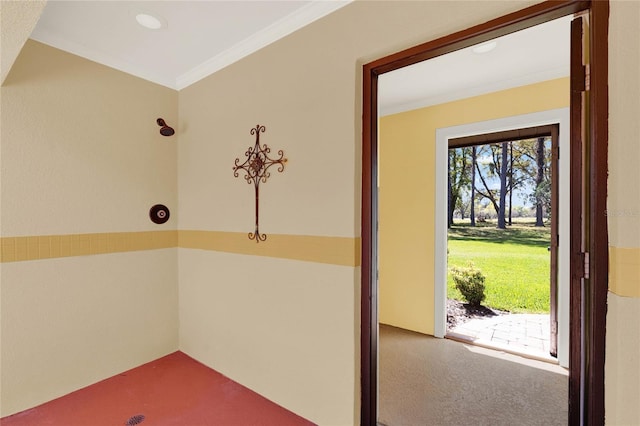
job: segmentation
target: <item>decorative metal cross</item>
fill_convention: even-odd
[[[259,233],[259,187],[261,180],[264,184],[270,176],[269,168],[277,163],[278,167],[277,172],[283,172],[284,165],[287,161],[282,150],[278,151],[279,158],[275,159],[269,158],[270,148],[265,144],[260,147],[260,133],[264,133],[266,129],[265,126],[258,125],[250,130],[250,134],[256,136],[255,146],[251,147],[245,152],[246,160],[241,164],[239,164],[240,158],[236,159],[233,169],[235,178],[239,176],[239,171],[243,170],[245,173],[244,177],[248,184],[254,183],[255,193],[255,231],[248,234],[249,240],[254,240],[258,243],[267,239],[267,235]]]

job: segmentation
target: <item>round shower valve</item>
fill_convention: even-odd
[[[164,205],[160,204],[155,204],[157,205],[152,206],[150,210],[149,214],[151,221],[157,224],[162,224],[168,221],[170,216],[170,212],[168,208]]]

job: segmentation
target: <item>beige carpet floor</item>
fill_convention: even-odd
[[[568,372],[557,365],[527,359],[446,339],[440,339],[381,324],[379,342],[379,379],[378,420],[380,425],[391,426],[450,425],[567,425]]]

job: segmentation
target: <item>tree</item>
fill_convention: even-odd
[[[526,187],[531,182],[535,167],[532,156],[533,139],[527,139],[512,142],[510,149],[510,176],[509,189],[510,199],[512,199],[513,193],[519,189]]]
[[[514,170],[517,170],[520,175],[521,185],[528,184],[532,189],[528,195],[528,199],[535,208],[536,222],[536,226],[544,226],[544,214],[550,212],[551,184],[550,168],[551,158],[551,150],[546,148],[550,141],[549,138],[542,137],[540,138],[530,139],[519,141],[514,147],[514,160],[517,164],[514,165]]]
[[[495,211],[495,215],[498,219],[500,228],[500,218],[504,219],[505,215],[505,200],[501,197],[506,196],[506,169],[503,171],[503,164],[506,168],[505,160],[502,159],[503,155],[507,155],[507,151],[502,149],[503,145],[508,143],[503,143],[490,144],[481,146],[478,152],[484,161],[476,161],[476,168],[477,174],[484,189],[476,188],[476,192],[482,197],[490,201],[493,206]],[[498,178],[500,182],[500,188],[492,190],[487,182],[487,178]],[[483,173],[482,169],[486,170],[486,178]]]
[[[472,147],[471,165],[470,170],[471,168],[471,185],[470,208],[470,218],[471,226],[476,226],[475,217],[475,184],[476,170],[477,150],[476,145]]]
[[[468,200],[469,194],[467,187],[462,187],[457,200],[455,211],[459,214],[460,218],[464,220],[467,215],[469,207],[469,198]]]
[[[453,226],[453,219],[456,208],[459,204],[459,201],[462,197],[462,193],[469,183],[468,171],[469,167],[469,158],[470,148],[451,148],[448,153],[448,227]]]
[[[509,159],[510,157],[509,166],[509,188],[508,186],[509,200],[508,223],[511,227],[512,223],[513,191],[514,188],[513,183],[513,140],[509,144]]]
[[[497,227],[500,229],[506,229],[505,216],[506,199],[507,181],[507,174],[508,152],[509,142],[503,142],[501,146],[501,154],[500,177],[500,197],[498,217],[498,223]]]
[[[549,167],[551,150],[547,148],[550,139],[544,137],[481,145],[470,148],[470,158],[461,157],[456,161],[463,161],[469,169],[469,175],[466,182],[459,182],[468,186],[454,190],[455,203],[463,216],[467,210],[472,218],[472,223],[476,221],[478,212],[475,201],[487,200],[496,212],[490,216],[498,218],[498,227],[504,229],[507,223],[511,224],[514,213],[513,199],[518,190],[526,190],[528,199],[535,208],[538,223],[544,223],[544,214],[550,212],[550,196],[551,180]],[[461,208],[461,202],[468,206],[468,210]],[[470,192],[469,204],[465,203]],[[485,209],[482,217],[488,217]],[[457,170],[463,170],[459,166]]]
[[[544,226],[543,217],[543,190],[545,162],[545,153],[544,146],[545,138],[537,138],[537,145],[536,155],[537,163],[537,173],[535,190],[536,206],[536,222],[535,226]]]
[[[484,188],[484,191],[476,187],[476,192],[482,197],[490,201],[493,206],[497,216],[500,210],[498,201],[496,197],[497,196],[496,191],[490,188],[481,169],[481,164],[476,158],[476,163],[475,163],[477,174]],[[488,157],[490,153],[493,161],[485,165],[488,169],[487,173],[490,177],[495,175],[495,169],[496,171],[495,163],[496,159],[493,155],[494,150],[492,145],[484,145],[479,148],[479,153],[481,156],[485,155]]]

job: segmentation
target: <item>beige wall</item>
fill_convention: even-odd
[[[153,204],[164,203],[175,210],[177,199],[176,138],[161,137],[155,119],[162,116],[170,124],[177,122],[177,92],[33,41],[28,41],[2,88],[2,197],[3,201],[2,236],[131,231],[148,231],[176,229],[177,215],[160,227],[149,220],[148,211]]]
[[[150,231],[172,229],[200,231],[250,232],[253,221],[253,196],[249,184],[232,176],[232,163],[254,142],[248,131],[258,123],[268,126],[262,141],[284,151],[289,159],[284,174],[274,173],[262,192],[262,230],[271,235],[356,238],[360,235],[361,65],[395,51],[469,27],[524,7],[534,2],[399,2],[362,2],[358,1],[188,88],[179,94],[30,42],[2,88],[1,145],[2,237]],[[178,297],[176,259],[180,267],[180,347],[194,357],[316,423],[338,425],[359,423],[359,267],[279,258],[266,248],[259,256],[196,248],[185,248],[144,251],[2,263],[2,415],[33,405],[178,348]],[[612,2],[611,109],[610,208],[636,210],[639,197],[628,182],[636,178],[638,96],[628,95],[637,88],[638,48],[638,10],[635,2]],[[609,424],[627,424],[638,416],[638,379],[633,362],[638,359],[638,298],[611,294],[607,340],[607,416]],[[612,246],[638,249],[639,222],[631,216],[618,229],[610,217]],[[150,224],[146,216],[150,204],[163,201],[174,207],[179,193],[179,204],[170,223],[162,229]],[[78,347],[55,346],[45,335],[42,317],[26,318],[32,300],[46,313],[46,326]],[[154,121],[160,115],[179,131],[173,139],[159,138]],[[39,379],[51,384],[44,394],[35,395],[30,367],[43,372]],[[98,370],[81,368],[94,360],[93,347],[116,350],[100,360]],[[81,324],[90,307],[99,312],[89,325]],[[62,384],[55,370],[59,367],[74,378]],[[147,335],[141,331],[160,325],[161,334]],[[5,393],[19,391],[5,408]],[[64,356],[77,356],[74,369]],[[612,265],[612,274],[623,272],[624,267]],[[24,323],[30,333],[19,332]],[[146,309],[137,319],[136,309]]]
[[[324,265],[317,263],[198,250],[180,249],[180,349],[184,352],[283,406],[323,425],[352,424],[354,415],[355,367],[356,340],[354,307],[358,300],[353,267]]]
[[[29,2],[4,0],[0,2],[0,84],[3,83],[17,57],[36,24],[46,4],[46,0],[30,0]]]
[[[160,227],[149,220],[148,211],[153,204],[164,203],[177,212],[176,140],[160,136],[154,119],[162,116],[170,123],[177,122],[177,92],[161,87],[30,40],[25,46],[1,89],[1,137],[0,183],[2,206],[2,268],[0,275],[2,350],[2,416],[26,409],[176,350],[178,346],[177,307],[177,237],[152,231],[175,230],[175,219]]]
[[[435,198],[435,146],[437,129],[566,107],[569,105],[569,78],[562,78],[396,114],[381,117],[379,127],[380,136],[379,145],[379,242],[379,320],[383,323],[427,334],[434,334],[434,296]]]
[[[248,132],[259,123],[267,127],[260,139],[274,150],[282,149],[289,160],[283,174],[274,173],[261,190],[261,230],[269,234],[343,237],[358,238],[360,217],[361,64],[386,54],[520,8],[523,3],[492,2],[355,2],[197,83],[180,92],[180,135],[179,158],[180,230],[251,232],[253,221],[253,190],[242,178],[234,178],[231,166],[255,140]],[[359,303],[352,293],[360,286],[358,269],[237,255],[222,255],[179,249],[181,322],[180,327],[181,348],[191,355],[314,422],[330,425],[346,425],[359,423]],[[227,320],[203,301],[222,307],[231,317]],[[199,301],[197,311],[191,312],[191,301]],[[264,307],[256,297],[260,294],[269,303]],[[260,333],[276,334],[272,340]],[[260,343],[251,351],[253,340]]]
[[[2,416],[32,407],[122,372],[177,350],[177,293],[175,263],[177,248],[170,249],[9,263],[2,265]]]
[[[606,423],[612,425],[640,425],[640,180],[638,173],[640,157],[640,83],[637,78],[640,73],[640,2],[613,1],[611,5],[609,43],[609,88],[610,92],[609,143],[609,175],[607,212],[609,231],[610,257],[610,275],[606,337],[605,402]]]

